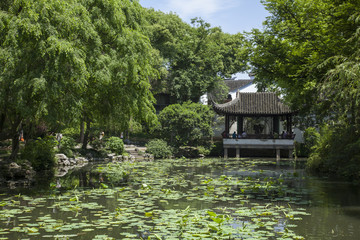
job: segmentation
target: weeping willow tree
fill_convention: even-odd
[[[142,9],[137,1],[123,0],[114,1],[110,0],[8,0],[0,3],[0,135],[13,137],[12,159],[17,155],[20,129],[26,126],[43,123],[51,127],[79,122],[83,119],[89,124],[93,121],[107,123],[116,121],[122,127],[127,126],[131,118],[152,125],[156,119],[153,107],[153,97],[149,90],[149,78],[153,78],[157,73],[152,66],[152,62],[156,61],[148,38],[142,33]]]

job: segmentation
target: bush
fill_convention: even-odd
[[[43,138],[44,139],[39,138],[36,140],[30,141],[26,144],[24,149],[21,155],[22,158],[25,159],[29,160],[32,166],[35,171],[48,170],[55,166],[55,152],[54,148],[57,144],[57,142],[53,136],[48,136]]]
[[[103,147],[103,141],[98,139],[99,138],[96,138],[90,142],[90,146],[91,145],[93,149],[98,151],[102,149]]]
[[[60,149],[63,150],[68,149],[73,150],[75,148],[76,144],[75,140],[74,139],[70,137],[64,136],[61,140],[60,145]]]
[[[80,137],[80,130],[76,128],[67,128],[61,131],[64,136],[67,136],[73,139],[79,139]]]
[[[173,152],[171,147],[163,140],[157,139],[156,139],[149,141],[146,145],[147,149],[146,152],[151,154],[155,157],[153,158],[167,158],[172,156]]]
[[[74,155],[73,151],[76,145],[76,143],[74,139],[70,137],[66,136],[65,136],[61,139],[59,152],[64,154],[68,157],[74,157]]]
[[[209,106],[196,103],[186,102],[182,104],[174,104],[167,107],[161,111],[158,117],[161,125],[158,129],[161,138],[167,141],[172,147],[191,146],[196,147],[203,146],[210,149],[209,141],[213,135],[212,122],[213,124],[214,113]]]
[[[302,143],[295,141],[294,142],[294,147],[295,145],[294,154],[297,157],[309,157],[310,152],[310,148],[309,148],[304,144],[306,143]]]
[[[221,141],[217,141],[215,142],[214,142],[213,146],[209,154],[210,156],[215,157],[223,157],[223,142]]]
[[[304,138],[304,146],[307,150],[309,155],[309,152],[310,154],[312,147],[313,149],[318,142],[319,142],[320,134],[314,127],[310,127],[306,129],[303,136]]]
[[[124,144],[122,140],[118,137],[110,137],[106,142],[106,147],[112,152],[118,154],[122,154],[124,151]]]
[[[201,153],[200,154],[200,149],[196,147],[188,146],[182,146],[176,149],[176,151],[175,156],[181,158],[179,157],[191,158],[195,158],[199,157]]]
[[[318,172],[328,175],[334,175],[354,181],[360,181],[360,137],[354,126],[333,126],[325,125],[321,128],[320,137],[312,148],[312,152],[308,160],[307,165],[309,169]]]

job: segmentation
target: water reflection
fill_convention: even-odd
[[[307,190],[309,188],[309,194],[308,198],[311,200],[311,204],[307,208],[308,212],[312,214],[308,216],[304,216],[303,221],[298,223],[299,227],[295,230],[299,235],[307,236],[307,239],[359,239],[360,233],[360,195],[359,186],[355,186],[350,183],[340,182],[335,180],[333,181],[326,179],[318,179],[310,178],[305,181]]]

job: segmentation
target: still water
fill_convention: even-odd
[[[360,239],[360,188],[349,183],[307,176],[302,163],[283,162],[279,165],[273,159],[246,159],[225,161],[221,159],[172,159],[170,160],[159,160],[151,163],[95,164],[76,170],[61,178],[46,178],[29,188],[0,189],[0,239],[162,239],[342,239]]]

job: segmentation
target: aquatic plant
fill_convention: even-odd
[[[40,197],[24,195],[8,196],[0,196],[0,237],[5,239],[49,237],[53,238],[108,239],[304,239],[294,233],[295,223],[308,213],[300,205],[308,203],[302,198],[303,193],[289,186],[290,181],[299,179],[302,175],[281,173],[258,169],[262,162],[241,160],[233,161],[219,161],[219,159],[191,159],[182,160],[166,159],[154,162],[120,163],[110,163],[94,169],[95,173],[101,173],[102,181],[98,188],[78,188]],[[125,174],[129,177],[127,181],[123,181]]]

